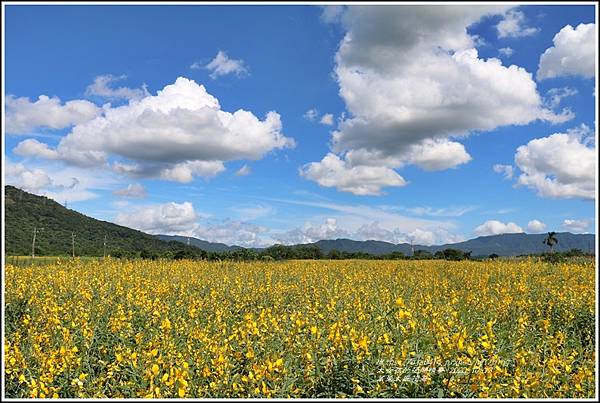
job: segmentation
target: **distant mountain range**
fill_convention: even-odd
[[[500,256],[513,256],[548,252],[548,247],[542,242],[547,234],[536,234],[514,233],[488,236],[484,236],[458,243],[430,246],[414,245],[414,250],[422,250],[432,253],[450,248],[467,252],[471,251],[473,256],[487,256],[494,253]],[[321,240],[317,242],[291,246],[315,246],[319,248],[325,253],[335,250],[352,253],[361,252],[376,255],[389,254],[395,252],[401,252],[408,256],[412,254],[411,246],[407,243],[395,244],[383,241],[370,240],[366,241],[358,241],[347,239],[337,239],[333,240]],[[555,251],[567,251],[573,249],[579,249],[585,252],[593,252],[595,247],[595,234],[574,234],[567,232],[555,234],[559,242],[555,247]],[[210,252],[218,252],[231,251],[243,249],[239,246],[231,246],[221,243],[213,243],[192,237],[157,235],[159,239],[167,241],[174,240],[185,243],[189,241],[191,245]],[[266,248],[252,248],[258,251]]]
[[[500,256],[513,256],[546,252],[550,249],[542,242],[547,234],[536,234],[515,233],[479,237],[458,243],[430,246],[414,245],[414,250],[424,250],[432,253],[450,248],[467,252],[471,251],[473,256],[487,256],[494,253]],[[348,239],[338,239],[334,240],[322,240],[309,245],[316,245],[325,253],[334,250],[350,252],[364,252],[376,255],[387,254],[394,252],[401,252],[408,256],[412,253],[411,246],[406,243],[396,244],[380,241],[355,241]],[[555,251],[567,251],[573,249],[580,249],[585,252],[595,251],[595,234],[574,234],[567,232],[555,234],[559,242],[555,247]]]
[[[207,241],[192,237],[181,236],[177,235],[156,235],[160,240],[167,241],[176,241],[193,246],[208,252],[224,252],[237,250],[242,249],[242,247],[236,246],[231,246],[221,243],[215,243]]]
[[[69,209],[46,197],[34,195],[12,186],[5,186],[5,254],[10,255],[30,255],[31,251],[33,229],[37,227],[36,255],[70,255],[72,251],[72,235],[75,234],[75,251],[77,255],[102,256],[104,252],[104,242],[106,238],[106,253],[111,254],[117,251],[140,252],[144,250],[163,253],[196,248],[211,252],[228,252],[243,249],[239,246],[231,246],[221,243],[215,243],[191,237],[168,235],[152,235],[108,222],[95,219]],[[457,249],[466,252],[471,251],[473,256],[487,256],[493,253],[503,256],[510,256],[545,252],[549,248],[542,243],[546,234],[529,234],[519,233],[479,237],[459,243],[431,246],[415,245],[413,249],[427,251],[432,253],[449,248]],[[380,241],[356,241],[348,239],[335,240],[321,240],[314,243],[292,246],[316,246],[326,253],[332,250],[343,252],[360,252],[378,255],[400,252],[411,255],[411,246],[406,243],[396,244]],[[573,234],[564,232],[555,234],[559,241],[554,250],[561,251],[579,249],[585,252],[595,251],[595,234]],[[252,248],[258,251],[265,248]]]

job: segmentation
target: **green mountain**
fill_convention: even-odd
[[[456,249],[465,252],[471,251],[473,256],[487,256],[494,253],[500,256],[514,256],[549,252],[549,248],[542,242],[547,234],[536,234],[514,233],[488,236],[484,236],[458,243],[432,246],[414,245],[414,250],[422,250],[432,253],[446,249]],[[353,253],[362,252],[374,255],[389,254],[395,252],[401,252],[408,256],[412,253],[410,245],[406,243],[396,244],[380,241],[356,241],[348,239],[337,239],[335,240],[321,240],[309,245],[314,245],[318,247],[325,253],[334,250]],[[562,232],[555,235],[559,242],[554,249],[559,252],[568,251],[572,249],[579,249],[585,252],[593,252],[595,245],[595,234],[574,234],[567,232]]]
[[[225,252],[239,250],[244,248],[237,246],[231,246],[221,243],[217,243],[205,241],[197,238],[192,237],[188,237],[176,235],[156,235],[156,237],[164,241],[177,241],[182,243],[191,245],[208,252]]]
[[[163,254],[169,251],[175,251],[183,249],[194,248],[178,242],[165,242],[152,235],[104,221],[97,220],[66,208],[53,200],[46,197],[34,195],[11,186],[5,186],[5,254],[10,255],[31,255],[34,228],[37,228],[35,247],[35,255],[58,256],[72,254],[72,234],[75,234],[75,254],[79,256],[102,256],[104,252],[104,240],[106,236],[106,254],[113,254],[117,252],[132,253],[146,251],[157,254]]]
[[[430,247],[428,250],[434,252],[448,248],[452,248],[464,251],[472,251],[472,256],[485,256],[495,253],[501,256],[512,256],[541,253],[549,251],[549,247],[542,242],[547,234],[536,234],[514,233],[512,234],[505,234],[488,236],[484,236],[458,243]],[[595,244],[595,234],[574,234],[567,232],[559,232],[555,234],[559,244],[555,246],[554,250],[558,252],[564,252],[573,249],[579,249],[585,252],[594,252]]]

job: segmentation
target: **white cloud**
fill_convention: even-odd
[[[515,38],[529,36],[539,32],[539,28],[525,26],[525,17],[522,11],[510,10],[504,15],[504,18],[500,21],[496,27],[499,38]]]
[[[181,182],[184,183],[191,182],[195,176],[200,176],[205,178],[209,178],[217,175],[226,169],[221,161],[203,161],[195,160],[193,161],[188,161],[176,164],[170,167],[166,168],[160,170],[158,177],[165,180]]]
[[[565,219],[562,224],[562,227],[566,230],[570,232],[577,233],[582,233],[586,232],[590,224],[590,221],[585,219],[578,220],[570,219]]]
[[[382,187],[389,186],[403,186],[407,183],[399,174],[392,169],[380,166],[369,166],[365,165],[351,166],[347,160],[342,160],[335,154],[329,153],[319,162],[314,162],[307,164],[300,169],[301,175],[311,180],[315,181],[320,185],[326,187],[334,187],[341,191],[350,192],[356,195],[380,195]]]
[[[133,88],[125,87],[111,88],[111,84],[122,80],[126,78],[126,75],[116,76],[110,74],[97,76],[92,83],[86,89],[86,95],[97,96],[109,99],[125,99],[129,100],[133,99],[138,100],[150,95],[145,85],[140,88]]]
[[[333,115],[329,113],[325,114],[321,117],[320,122],[321,124],[328,125],[330,126],[334,124]]]
[[[308,110],[307,110],[304,115],[304,118],[310,121],[315,121],[317,118],[319,114],[317,110],[318,109],[312,108]]]
[[[198,226],[197,221],[199,217],[191,203],[187,202],[179,203],[172,202],[168,203],[146,206],[130,212],[119,213],[115,219],[115,223],[128,227],[152,234],[190,235]]]
[[[407,240],[403,240],[403,242],[412,243],[415,245],[423,245],[427,246],[449,244],[465,241],[465,239],[462,235],[453,234],[443,229],[436,229],[432,231],[424,230],[418,228],[407,234]]]
[[[59,159],[60,157],[56,150],[50,149],[48,145],[44,143],[42,143],[35,139],[26,139],[18,144],[13,150],[14,154],[26,157],[39,157],[44,159],[53,160]]]
[[[549,48],[541,55],[536,79],[541,80],[561,76],[580,75],[587,78],[593,78],[595,75],[595,64],[597,44],[596,39],[596,27],[594,23],[586,24],[581,23],[575,29],[570,25],[563,27],[555,36],[553,40],[554,46]]]
[[[374,207],[359,205],[348,205],[319,201],[270,199],[273,201],[306,206],[326,210],[323,215],[313,216],[309,222],[290,231],[279,232],[271,237],[283,243],[292,243],[296,240],[306,238],[316,240],[315,228],[330,228],[330,236],[339,238],[344,237],[357,240],[367,240],[372,239],[395,243],[410,242],[410,236],[419,236],[420,243],[426,243],[425,239],[433,237],[431,244],[440,244],[458,242],[465,238],[452,232],[456,227],[454,222],[411,217],[396,213],[387,206]],[[334,219],[336,224],[335,231],[330,220],[328,224],[328,219]],[[448,211],[439,213],[452,213]]]
[[[499,48],[498,51],[499,55],[507,57],[507,58],[512,56],[514,54],[514,50],[511,48],[509,47]]]
[[[513,178],[514,171],[514,167],[512,165],[508,165],[496,164],[493,167],[494,172],[503,174],[504,178],[505,179],[509,180]]]
[[[565,133],[556,133],[551,136],[532,140],[527,144],[519,147],[515,155],[515,163],[522,172],[518,178],[517,184],[536,190],[539,196],[550,198],[574,198],[593,199],[595,195],[596,148],[594,142],[594,135],[585,124],[577,128],[569,130]]]
[[[225,219],[220,221],[209,223],[205,225],[200,225],[194,230],[193,235],[198,238],[212,242],[224,243],[228,245],[236,245],[244,247],[265,247],[274,244],[273,240],[269,238],[268,229],[262,226],[236,220]]]
[[[244,63],[244,61],[240,59],[230,59],[224,51],[219,50],[217,54],[213,60],[204,67],[211,71],[210,77],[214,79],[219,78],[217,77],[230,74],[234,74],[239,77],[243,76],[248,74],[248,70]],[[194,68],[193,64],[190,68]]]
[[[539,233],[544,232],[546,228],[546,224],[536,219],[529,221],[527,225],[527,232],[532,233]]]
[[[335,23],[339,22],[344,10],[346,6],[342,5],[329,5],[325,6],[322,6],[322,13],[320,17],[324,23]]]
[[[552,88],[547,91],[545,97],[544,101],[547,106],[552,109],[558,107],[562,101],[562,99],[571,96],[578,94],[578,90],[574,88],[568,87],[563,87],[561,88]]]
[[[241,109],[233,113],[221,110],[218,100],[208,93],[203,86],[180,76],[174,84],[168,85],[154,96],[150,95],[140,100],[132,100],[126,105],[106,109],[104,115],[88,122],[75,126],[69,134],[63,138],[54,150],[41,143],[21,143],[17,147],[24,155],[58,159],[81,166],[91,166],[110,167],[117,172],[137,177],[152,177],[189,183],[196,176],[211,177],[225,170],[224,161],[244,159],[254,160],[262,158],[269,151],[293,146],[295,141],[282,135],[280,116],[275,112],[269,112],[262,121],[250,112]]]
[[[327,218],[323,224],[317,225],[308,222],[301,228],[296,228],[278,236],[277,240],[282,243],[287,244],[299,244],[310,243],[322,240],[326,240],[342,238],[346,238],[350,236],[345,230],[338,228],[337,221],[335,218]]]
[[[96,198],[99,195],[92,190],[97,189],[109,189],[117,183],[113,177],[104,173],[91,170],[84,170],[79,168],[67,167],[57,161],[47,165],[26,165],[22,162],[17,163],[7,160],[5,165],[6,171],[6,182],[29,192],[51,198],[60,203],[82,201]]]
[[[504,223],[496,220],[489,220],[474,229],[474,233],[478,236],[482,236],[495,235],[507,233],[519,233],[523,232],[522,228],[513,222]]]
[[[423,215],[435,217],[458,217],[477,209],[477,206],[462,206],[456,207],[438,208],[434,208],[427,206],[423,207],[417,207],[405,208],[405,210],[419,216]]]
[[[466,151],[463,145],[457,142],[441,139],[426,139],[418,144],[411,145],[405,157],[407,163],[411,163],[416,165],[427,171],[435,171],[448,169],[466,163],[472,159]]]
[[[360,241],[374,240],[388,242],[396,244],[401,243],[408,243],[412,242],[419,245],[429,245],[459,242],[464,240],[463,237],[453,234],[441,227],[428,229],[416,228],[409,232],[404,232],[398,228],[391,228],[384,226],[378,221],[368,221],[362,222],[360,226],[353,228],[340,226],[338,222],[346,222],[345,217],[326,217],[322,223],[317,223],[307,222],[302,226],[273,236],[278,242],[286,244],[311,243],[321,240],[328,240],[344,238]]]
[[[130,184],[125,188],[114,190],[113,194],[118,196],[130,198],[145,198],[147,195],[145,187],[141,184],[137,183],[133,183],[135,184]]]
[[[45,171],[38,169],[27,169],[23,164],[19,163],[15,164],[8,162],[6,164],[6,170],[7,182],[26,191],[34,193],[38,193],[41,189],[51,185],[52,181]]]
[[[30,133],[39,128],[54,129],[54,130],[67,128],[73,125],[84,123],[98,116],[102,113],[102,109],[90,102],[85,100],[77,100],[67,101],[64,105],[58,97],[49,97],[45,95],[40,95],[37,101],[31,102],[28,98],[24,97],[16,98],[9,94],[5,99],[5,104],[6,132],[10,134],[23,134]]]
[[[249,175],[252,171],[250,167],[246,164],[245,164],[237,171],[235,172],[236,176],[245,176]]]
[[[450,7],[405,5],[370,7],[353,6],[345,9],[340,19],[347,31],[336,55],[335,73],[349,116],[341,119],[338,129],[332,136],[332,150],[344,164],[344,171],[364,165],[377,165],[383,179],[369,174],[362,185],[375,189],[363,194],[377,194],[396,173],[392,170],[413,163],[427,170],[448,169],[468,162],[471,158],[462,144],[452,140],[479,131],[489,131],[501,126],[527,124],[538,119],[557,123],[573,118],[567,113],[557,115],[545,108],[530,73],[517,66],[503,66],[499,58],[481,59],[474,47],[477,39],[467,34],[467,28],[484,16],[503,13],[509,8],[502,6],[455,6]],[[326,178],[327,186],[334,186],[342,191],[353,191],[357,186],[338,186],[332,178]],[[326,156],[322,161],[310,166],[314,169],[333,157]],[[323,185],[324,180],[320,174],[311,177]],[[348,175],[338,175],[339,180],[346,180]],[[391,184],[398,185],[397,177]]]

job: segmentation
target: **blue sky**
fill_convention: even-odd
[[[595,232],[595,118],[596,38],[594,5],[461,6],[429,7],[420,6],[370,7],[162,5],[142,6],[6,6],[5,10],[5,180],[26,190],[51,197],[84,214],[154,233],[185,234],[208,240],[248,246],[302,242],[341,237],[435,244],[506,232],[539,232],[548,231]]]

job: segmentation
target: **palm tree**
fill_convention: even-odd
[[[544,238],[543,243],[549,246],[550,248],[550,252],[553,253],[554,251],[554,245],[558,243],[559,242],[555,235],[556,235],[556,232],[549,232],[547,236]]]

